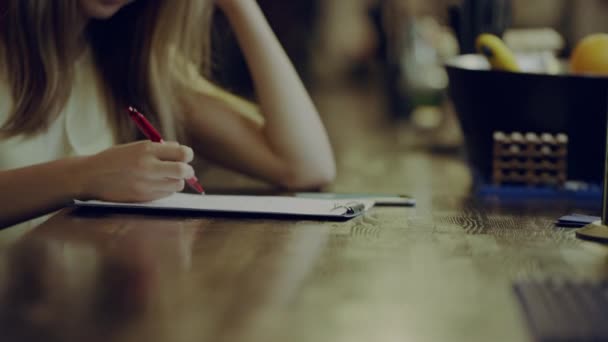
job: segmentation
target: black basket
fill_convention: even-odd
[[[555,133],[564,133],[568,135],[568,155],[567,159],[568,179],[598,184],[602,182],[605,151],[607,114],[608,108],[608,77],[595,77],[507,72],[484,69],[483,57],[476,55],[463,55],[456,58],[446,65],[450,83],[449,93],[457,112],[464,135],[469,162],[481,179],[490,182],[492,175],[492,159],[493,133],[498,130],[507,133],[516,132]]]

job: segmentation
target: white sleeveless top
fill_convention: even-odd
[[[71,156],[95,154],[114,145],[114,135],[108,117],[91,53],[88,51],[80,57],[75,66],[75,77],[71,93],[65,106],[58,117],[54,120],[46,131],[33,136],[17,136],[6,139],[0,138],[0,171],[33,165]],[[12,103],[10,91],[6,82],[0,80],[0,125],[4,123],[8,118]],[[37,225],[45,220],[49,215],[42,217],[17,225],[25,228]]]

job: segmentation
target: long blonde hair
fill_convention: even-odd
[[[127,5],[108,20],[88,22],[86,33],[106,96],[108,112],[118,140],[122,142],[132,140],[136,134],[124,108],[132,104],[146,113],[154,124],[159,125],[168,139],[179,136],[178,123],[185,99],[196,93],[207,90],[216,89],[199,76],[209,69],[211,16],[213,7],[211,0],[138,0]],[[0,136],[30,135],[43,131],[62,110],[71,91],[73,76],[73,65],[77,57],[78,40],[83,37],[77,34],[79,16],[77,0],[3,0],[0,10],[0,56],[13,101],[13,106],[8,119],[0,129]]]

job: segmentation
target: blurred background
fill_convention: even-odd
[[[478,34],[488,32],[501,36],[510,48],[518,52],[546,53],[553,59],[567,59],[578,42],[591,33],[608,32],[608,0],[307,0],[258,0],[278,36],[313,96],[336,144],[337,158],[343,158],[348,139],[339,127],[350,117],[362,122],[361,127],[400,127],[394,143],[439,153],[463,156],[464,139],[459,120],[447,91],[449,84],[445,63],[459,54],[475,53],[474,41]],[[227,88],[246,97],[253,98],[252,84],[243,58],[225,19],[218,13],[215,19],[214,48],[215,54],[213,79]],[[336,113],[346,109],[361,112],[356,114]]]
[[[293,0],[288,2],[276,0],[258,0],[295,65],[310,88],[318,86],[343,86],[348,83],[381,86],[388,105],[387,114],[398,118],[408,118],[421,105],[436,105],[442,101],[441,91],[447,86],[447,77],[440,69],[445,60],[461,52],[472,52],[470,42],[459,42],[454,21],[451,17],[454,8],[468,2],[486,6],[494,6],[495,15],[504,17],[480,29],[502,33],[507,29],[554,29],[564,40],[555,47],[562,56],[567,56],[575,43],[588,34],[608,31],[608,0],[493,0],[487,1],[437,0]],[[246,96],[252,96],[252,89],[246,66],[225,20],[216,15],[215,48],[215,79],[234,91]],[[438,118],[430,119],[428,113],[426,119],[416,123],[433,126],[439,122]]]

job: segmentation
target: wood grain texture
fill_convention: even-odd
[[[595,213],[599,207],[561,201],[512,203],[472,198],[470,192],[472,175],[460,157],[432,153],[401,135],[413,133],[409,128],[386,121],[378,95],[365,89],[342,91],[320,89],[315,95],[335,144],[340,176],[331,191],[407,193],[415,195],[419,204],[414,208],[375,208],[366,215],[346,222],[334,222],[158,216],[66,209],[38,228],[15,239],[16,232],[0,231],[0,241],[5,245],[0,270],[0,328],[4,340],[38,341],[524,341],[529,338],[511,288],[512,280],[547,276],[597,278],[608,275],[608,247],[577,240],[572,230],[555,228],[552,223],[556,217],[574,210]],[[255,188],[257,184],[215,169],[201,177],[217,188],[226,188],[235,183],[245,188]]]

